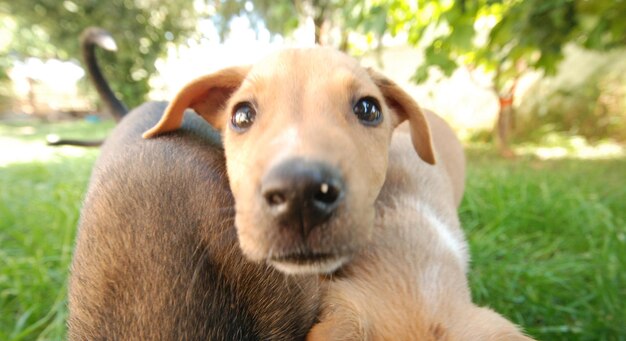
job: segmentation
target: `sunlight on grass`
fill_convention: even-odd
[[[86,148],[72,147],[55,147],[47,146],[44,141],[25,141],[15,138],[0,137],[0,145],[2,145],[2,151],[0,154],[0,167],[6,166],[13,163],[21,163],[37,161],[44,162],[59,160],[65,157],[82,157],[90,151]]]
[[[0,168],[15,163],[60,161],[67,157],[82,157],[94,151],[86,148],[67,146],[46,146],[46,136],[53,134],[66,138],[83,139],[103,139],[113,127],[115,123],[111,120],[95,122],[85,120],[72,122],[44,123],[32,119],[18,121],[0,122]]]
[[[515,148],[518,155],[531,155],[543,160],[568,158],[581,159],[602,159],[621,158],[626,157],[626,150],[624,146],[613,141],[603,141],[593,144],[589,143],[585,138],[578,136],[567,136],[555,133],[547,134],[539,144],[524,144]]]

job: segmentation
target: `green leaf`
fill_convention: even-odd
[[[419,84],[423,83],[427,81],[429,77],[429,66],[427,65],[421,65],[415,72],[413,76],[412,75],[411,80],[418,84]]]

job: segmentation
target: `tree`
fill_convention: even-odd
[[[287,35],[307,20],[311,19],[315,26],[315,43],[322,45],[332,45],[346,52],[350,48],[349,33],[358,32],[367,36],[372,42],[378,42],[386,31],[386,17],[385,6],[381,6],[377,1],[347,0],[257,0],[248,1],[253,6],[243,6],[241,0],[223,0],[218,3],[217,13],[212,19],[224,36],[228,30],[228,23],[235,16],[246,16],[255,28],[265,27],[274,34]],[[334,33],[340,32],[337,37]]]
[[[425,50],[425,63],[419,67],[414,76],[415,81],[422,82],[429,77],[429,69],[435,67],[448,76],[462,64],[471,69],[481,69],[492,74],[491,89],[499,100],[499,109],[495,132],[496,141],[502,154],[512,155],[509,145],[509,133],[513,116],[513,98],[517,81],[526,71],[533,70],[541,71],[548,77],[556,72],[558,64],[563,58],[563,47],[568,43],[574,43],[588,48],[604,50],[626,45],[626,24],[622,17],[626,10],[626,3],[607,0],[592,1],[576,0],[506,0],[450,1],[421,1],[421,8],[410,17],[390,21],[390,27],[406,28],[409,34],[409,43],[413,45],[423,44],[427,46]]]
[[[144,101],[149,88],[148,79],[155,70],[154,62],[164,51],[168,43],[175,43],[195,29],[196,15],[193,9],[192,2],[180,0],[166,0],[162,1],[150,0],[113,0],[109,1],[75,0],[60,1],[56,0],[0,0],[0,15],[11,17],[16,23],[13,34],[13,38],[4,51],[0,51],[0,58],[6,59],[10,55],[14,58],[36,57],[40,58],[79,59],[78,37],[83,29],[89,26],[100,26],[110,31],[117,41],[120,51],[116,54],[102,53],[104,73],[112,80],[112,86],[129,105],[133,106]]]
[[[333,27],[338,28],[343,34],[338,46],[346,51],[349,47],[348,32],[360,32],[373,40],[375,48],[382,49],[380,40],[385,33],[393,35],[407,33],[409,45],[425,47],[425,63],[415,71],[413,80],[419,83],[429,78],[431,68],[439,69],[448,77],[461,66],[491,74],[491,83],[488,87],[498,99],[499,109],[495,126],[495,139],[502,154],[510,156],[509,137],[514,116],[513,103],[517,81],[527,72],[533,70],[542,72],[547,76],[553,75],[563,57],[563,49],[566,44],[573,43],[590,49],[603,50],[624,46],[626,42],[626,21],[622,19],[626,10],[626,2],[607,0],[478,0],[474,1],[458,0],[365,0],[321,0],[271,1],[272,6],[277,5],[290,10],[273,12],[269,0],[255,0],[254,16],[267,23],[272,32],[285,33],[297,25],[292,22],[287,23],[285,13],[298,13],[298,18],[312,17],[316,25],[316,39],[318,43],[329,42],[323,38]],[[225,2],[237,3],[237,0],[226,0]],[[244,11],[238,15],[248,15]]]

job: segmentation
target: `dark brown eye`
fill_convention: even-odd
[[[362,124],[370,126],[374,126],[378,124],[382,121],[382,114],[379,103],[375,98],[371,97],[363,97],[357,101],[353,108],[354,113]]]
[[[250,103],[246,102],[243,102],[236,105],[233,111],[231,122],[233,128],[237,131],[242,132],[248,129],[253,123],[255,119],[256,115],[256,111]]]

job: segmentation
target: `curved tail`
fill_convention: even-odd
[[[103,29],[95,27],[89,27],[84,30],[80,37],[80,44],[85,65],[90,78],[104,104],[113,117],[118,122],[128,113],[128,109],[116,96],[110,87],[103,75],[98,64],[95,54],[96,45],[108,51],[117,51],[116,43],[110,33]],[[69,145],[87,147],[96,147],[102,144],[104,140],[86,140],[62,139],[57,136],[48,136],[46,145],[55,146]]]
[[[84,30],[80,37],[81,48],[84,62],[91,80],[103,102],[116,121],[121,120],[128,112],[126,106],[116,97],[102,73],[96,59],[95,52],[96,45],[108,51],[117,51],[117,46],[111,34],[105,30],[97,27],[89,27]]]

